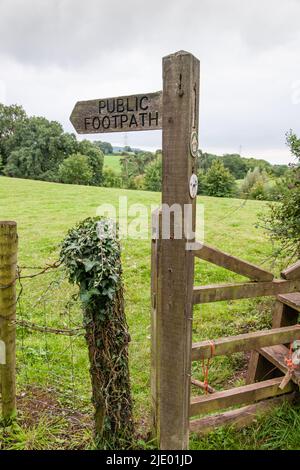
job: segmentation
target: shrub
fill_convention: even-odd
[[[87,140],[82,140],[78,145],[78,153],[79,153],[88,157],[88,161],[93,173],[92,179],[90,183],[91,185],[98,186],[102,185],[103,179],[103,172],[104,156],[102,151],[93,143]]]
[[[287,143],[292,153],[297,158],[297,163],[293,165],[283,178],[280,185],[278,185],[279,197],[279,203],[273,203],[269,205],[269,214],[260,216],[264,226],[269,233],[272,240],[277,240],[280,244],[280,252],[286,254],[290,257],[300,258],[300,140],[291,130],[287,135]]]
[[[134,189],[140,190],[144,190],[145,188],[145,179],[144,175],[139,175],[133,178],[133,184],[135,187]]]
[[[264,170],[262,172],[257,166],[253,171],[251,170],[248,171],[247,175],[243,181],[240,190],[240,197],[247,199],[265,200],[272,201],[278,200],[280,182],[279,178],[270,177]]]
[[[104,169],[103,174],[103,179],[102,186],[107,187],[114,187],[121,188],[122,186],[122,178],[112,169]]]
[[[225,168],[221,160],[215,160],[212,164],[209,170],[208,170],[204,179],[204,186],[205,194],[212,196],[221,197],[230,197],[235,193],[236,189],[236,185],[235,180],[233,176],[228,169]]]
[[[161,191],[162,185],[162,160],[160,155],[158,158],[147,165],[145,171],[145,177],[144,181],[145,189],[151,191]]]
[[[93,172],[87,157],[78,153],[76,153],[65,159],[59,167],[58,173],[59,179],[62,183],[85,185],[90,185],[92,181],[93,177]]]
[[[267,181],[266,173],[260,171],[260,170],[257,166],[252,172],[251,168],[247,173],[247,174],[242,183],[240,189],[240,197],[247,199],[247,198],[254,199],[265,199],[265,185]]]

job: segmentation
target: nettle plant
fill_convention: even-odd
[[[128,345],[130,338],[124,308],[124,302],[122,278],[121,253],[120,245],[116,231],[112,229],[111,220],[98,217],[85,219],[69,231],[62,244],[60,257],[67,270],[70,282],[79,286],[79,293],[83,310],[83,321],[86,332],[85,336],[88,346],[92,387],[92,399],[95,410],[95,426],[97,443],[103,448],[125,448],[131,445],[134,430],[132,412],[132,403],[128,359]]]

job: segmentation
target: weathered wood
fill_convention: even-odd
[[[296,263],[282,271],[280,276],[287,280],[293,280],[300,279],[300,260],[296,262]]]
[[[300,293],[298,292],[294,293],[286,294],[282,295],[278,295],[278,300],[284,304],[299,312],[300,312]]]
[[[174,220],[171,216],[170,235],[167,239],[162,236],[160,262],[158,267],[159,275],[159,282],[157,304],[157,318],[159,366],[158,375],[159,396],[158,407],[158,438],[160,449],[187,449],[189,441],[189,408],[191,381],[192,298],[194,274],[194,255],[185,249],[187,241],[194,242],[194,235],[189,241],[185,232],[180,239],[174,238]],[[162,222],[173,204],[177,204],[184,214],[185,205],[191,208],[191,230],[195,230],[196,200],[190,197],[189,184],[191,175],[196,172],[196,160],[191,154],[190,144],[193,131],[198,133],[199,83],[199,61],[189,53],[182,51],[163,58],[163,167],[162,190]]]
[[[212,412],[227,408],[236,405],[247,404],[293,391],[295,387],[290,382],[284,390],[279,389],[279,386],[282,380],[282,377],[280,377],[256,383],[234,388],[226,391],[216,392],[215,394],[197,397],[192,399],[190,407],[190,416],[194,416]]]
[[[240,429],[251,424],[257,419],[263,416],[274,409],[280,406],[286,401],[291,402],[295,399],[295,393],[290,393],[274,398],[267,399],[251,405],[246,406],[215,415],[208,416],[198,419],[190,420],[190,431],[200,436],[203,436],[211,432],[216,430],[217,427],[229,426],[235,429]]]
[[[213,356],[232,354],[237,352],[246,351],[253,349],[257,349],[266,346],[276,345],[289,342],[293,340],[300,339],[300,325],[296,325],[294,326],[265,330],[233,336],[220,338],[215,340],[198,342],[192,345],[192,360],[197,360],[209,358]]]
[[[199,258],[206,261],[210,262],[214,264],[225,268],[231,271],[249,278],[256,281],[271,281],[275,278],[273,274],[249,262],[240,259],[234,256],[228,254],[206,244],[198,244],[202,247],[194,251],[194,255]]]
[[[251,282],[220,285],[221,284],[194,287],[193,296],[193,300],[194,304],[215,302],[217,301],[236,300],[245,298],[249,298],[265,296],[274,296],[285,293],[300,291],[300,280],[293,281],[277,280],[277,279],[271,282]]]
[[[159,92],[134,95],[77,102],[71,114],[70,119],[74,127],[79,134],[122,132],[148,130],[156,130],[162,128],[162,91]]]
[[[0,221],[0,339],[5,345],[5,364],[0,365],[0,376],[2,400],[2,416],[6,421],[14,417],[16,413],[16,287],[17,265],[17,253],[18,245],[17,226],[15,222],[7,221]]]
[[[152,229],[151,252],[151,390],[152,412],[152,435],[155,436],[155,431],[158,424],[158,380],[157,378],[158,371],[157,340],[157,301],[158,279],[158,267],[160,252],[160,240],[161,216],[161,212],[159,208],[152,213]]]
[[[277,345],[275,346],[266,347],[259,349],[259,353],[280,370],[285,374],[287,373],[288,369],[285,359],[289,357],[289,350],[286,346],[282,345]],[[293,382],[300,385],[300,371],[295,370],[292,377]]]
[[[203,382],[193,378],[191,380],[191,384],[202,389],[203,390],[207,390],[208,393],[215,393],[216,391],[215,389],[208,384],[207,386],[204,382]]]

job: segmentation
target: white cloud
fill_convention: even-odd
[[[171,0],[144,2],[135,0],[119,1],[91,0],[87,2],[75,0],[0,0],[0,82],[6,91],[6,101],[22,103],[29,114],[39,114],[62,122],[66,130],[73,130],[68,119],[76,100],[159,90],[161,86],[161,57],[178,49],[188,50],[201,59],[200,143],[204,150],[215,149],[222,153],[231,149],[236,152],[242,146],[243,152],[280,162],[288,162],[290,158],[283,134],[291,127],[300,134],[300,105],[295,99],[295,85],[300,79],[299,51],[300,47],[299,21],[300,13],[300,2],[296,0],[253,0],[247,3],[236,0]],[[161,132],[128,133],[128,145],[161,148]],[[123,135],[107,135],[98,137],[121,144]]]

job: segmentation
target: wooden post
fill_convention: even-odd
[[[16,415],[16,380],[15,376],[16,356],[16,327],[15,323],[16,317],[16,289],[17,249],[18,245],[17,226],[15,222],[7,221],[0,221],[0,340],[5,344],[5,364],[0,365],[1,388],[2,400],[2,416],[4,420],[10,420]]]
[[[157,304],[158,282],[158,266],[160,254],[160,246],[161,210],[157,208],[152,214],[152,229],[151,252],[151,395],[152,417],[152,423],[151,436],[155,438],[157,433],[158,413],[158,355],[157,346],[158,348],[157,335]]]
[[[177,224],[171,216],[170,235],[166,240],[164,233],[165,222],[168,218],[168,209],[174,204],[180,205],[183,220],[185,204],[191,209],[192,229],[195,230],[196,200],[190,196],[190,178],[196,171],[196,157],[197,149],[191,145],[198,135],[199,89],[199,60],[184,50],[163,58],[163,170],[162,193],[162,236],[158,261],[157,316],[157,390],[157,432],[160,449],[187,449],[189,441],[189,412],[190,400],[192,325],[194,266],[194,256],[186,247],[187,241],[194,242],[194,237],[188,237],[186,233],[179,239],[174,235]]]

